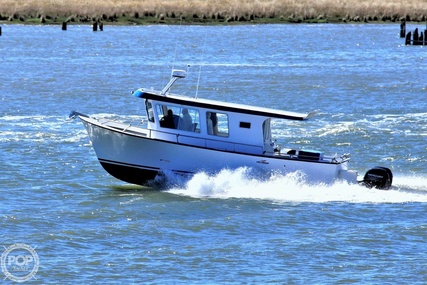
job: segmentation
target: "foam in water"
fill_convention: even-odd
[[[217,198],[241,198],[264,199],[286,202],[333,202],[338,201],[343,202],[366,203],[392,203],[415,202],[427,202],[427,178],[421,177],[395,177],[392,189],[385,191],[386,190],[369,189],[359,185],[348,184],[347,182],[340,181],[333,184],[311,184],[305,180],[303,175],[297,172],[284,175],[275,174],[268,179],[258,179],[254,177],[247,168],[240,168],[236,170],[225,169],[214,175],[210,175],[206,173],[202,172],[195,174],[183,187],[172,187],[168,192],[176,194],[200,198],[200,197]]]

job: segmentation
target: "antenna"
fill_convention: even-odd
[[[172,71],[174,70],[175,66],[176,57],[178,45],[179,41],[177,40],[176,39],[174,51],[174,56],[172,64]],[[182,25],[182,17],[181,17],[179,26],[181,27]]]
[[[200,84],[201,70],[202,64],[200,64],[199,67],[199,73],[197,82],[196,93],[195,97],[197,100],[198,96],[199,84]]]
[[[174,71],[177,53],[178,45],[179,41],[177,40],[176,39],[175,43],[173,59],[172,64],[172,71],[171,78],[168,84],[167,84],[168,86],[171,80],[172,82],[173,77],[173,73]],[[182,26],[182,17],[180,20],[179,26]],[[161,94],[164,95],[167,91],[167,89],[165,93],[163,93],[163,89]],[[164,76],[163,78],[162,76],[162,86],[163,84]],[[174,83],[176,81],[175,79]],[[169,87],[168,90],[170,87],[169,85]],[[177,33],[176,35],[178,35]]]
[[[206,33],[204,33],[203,41],[202,52],[202,56],[200,62],[199,68],[199,72],[197,84],[195,97],[197,100],[198,96],[199,86],[200,82],[201,72],[202,65],[204,57],[205,48],[206,38]]]

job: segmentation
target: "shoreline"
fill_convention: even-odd
[[[402,22],[421,23],[427,22],[425,18],[414,20],[409,19],[406,17],[385,17],[381,18],[368,16],[351,18],[338,16],[333,18],[328,18],[321,15],[312,18],[294,17],[259,17],[255,16],[251,17],[238,16],[226,18],[222,17],[214,18],[200,17],[195,14],[191,17],[180,16],[182,17],[158,15],[149,15],[140,17],[138,16],[95,16],[44,16],[34,17],[30,15],[19,15],[10,16],[6,19],[0,15],[0,24],[48,25],[60,25],[64,23],[72,25],[100,23],[112,25],[205,25],[234,25],[257,24],[297,24],[301,23],[310,24],[339,23],[398,23]]]
[[[16,0],[0,0],[0,23],[39,24],[90,24],[95,22],[112,25],[153,25],[158,24],[175,25],[179,24],[190,25],[226,25],[249,24],[302,23],[382,23],[411,22],[418,23],[427,21],[427,5],[426,0],[393,0],[324,0],[320,1],[306,0],[260,0],[256,1],[238,0],[218,0],[214,1],[198,0],[91,0],[27,0],[18,4]]]

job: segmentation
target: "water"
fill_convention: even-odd
[[[216,284],[220,283],[343,284],[427,284],[426,241],[427,224],[424,215],[427,209],[426,145],[427,125],[426,47],[403,46],[404,40],[399,38],[399,25],[271,25],[222,27],[184,26],[105,27],[104,32],[92,32],[90,26],[71,26],[65,32],[56,26],[34,26],[4,25],[0,43],[1,65],[0,79],[1,205],[0,244],[6,248],[15,243],[26,243],[37,250],[40,267],[29,283],[153,283]],[[285,127],[274,134],[282,146],[322,149],[327,153],[352,153],[351,168],[361,173],[376,165],[390,166],[395,176],[393,190],[377,191],[343,183],[331,185],[312,185],[296,174],[273,177],[267,181],[251,177],[246,169],[224,170],[213,177],[200,172],[187,182],[171,177],[167,184],[153,188],[125,184],[109,176],[98,163],[81,123],[66,119],[71,110],[115,118],[137,124],[145,117],[143,103],[129,94],[138,87],[162,88],[168,80],[171,68],[186,68],[190,65],[188,78],[173,86],[173,91],[189,95],[302,112],[317,110],[317,116],[306,122],[274,122]]]

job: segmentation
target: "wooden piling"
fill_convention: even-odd
[[[405,37],[406,31],[406,21],[403,21],[400,26],[400,37],[403,38]]]
[[[424,31],[420,31],[420,33],[418,28],[416,28],[412,34],[412,32],[408,32],[406,35],[405,40],[405,45],[423,45],[421,46],[427,45],[427,27]]]
[[[62,30],[65,31],[67,30],[67,24],[68,23],[64,22],[62,24]]]
[[[412,34],[411,32],[408,32],[405,39],[405,45],[409,45],[411,44],[411,40]]]
[[[101,23],[103,22],[99,23],[99,30],[102,31],[103,31],[103,23]]]
[[[97,22],[94,22],[93,25],[93,29],[94,33],[96,30],[97,32],[98,26]]]
[[[416,28],[413,35],[413,45],[419,45],[419,39],[418,28]]]
[[[0,37],[2,34],[2,27],[0,25]]]

